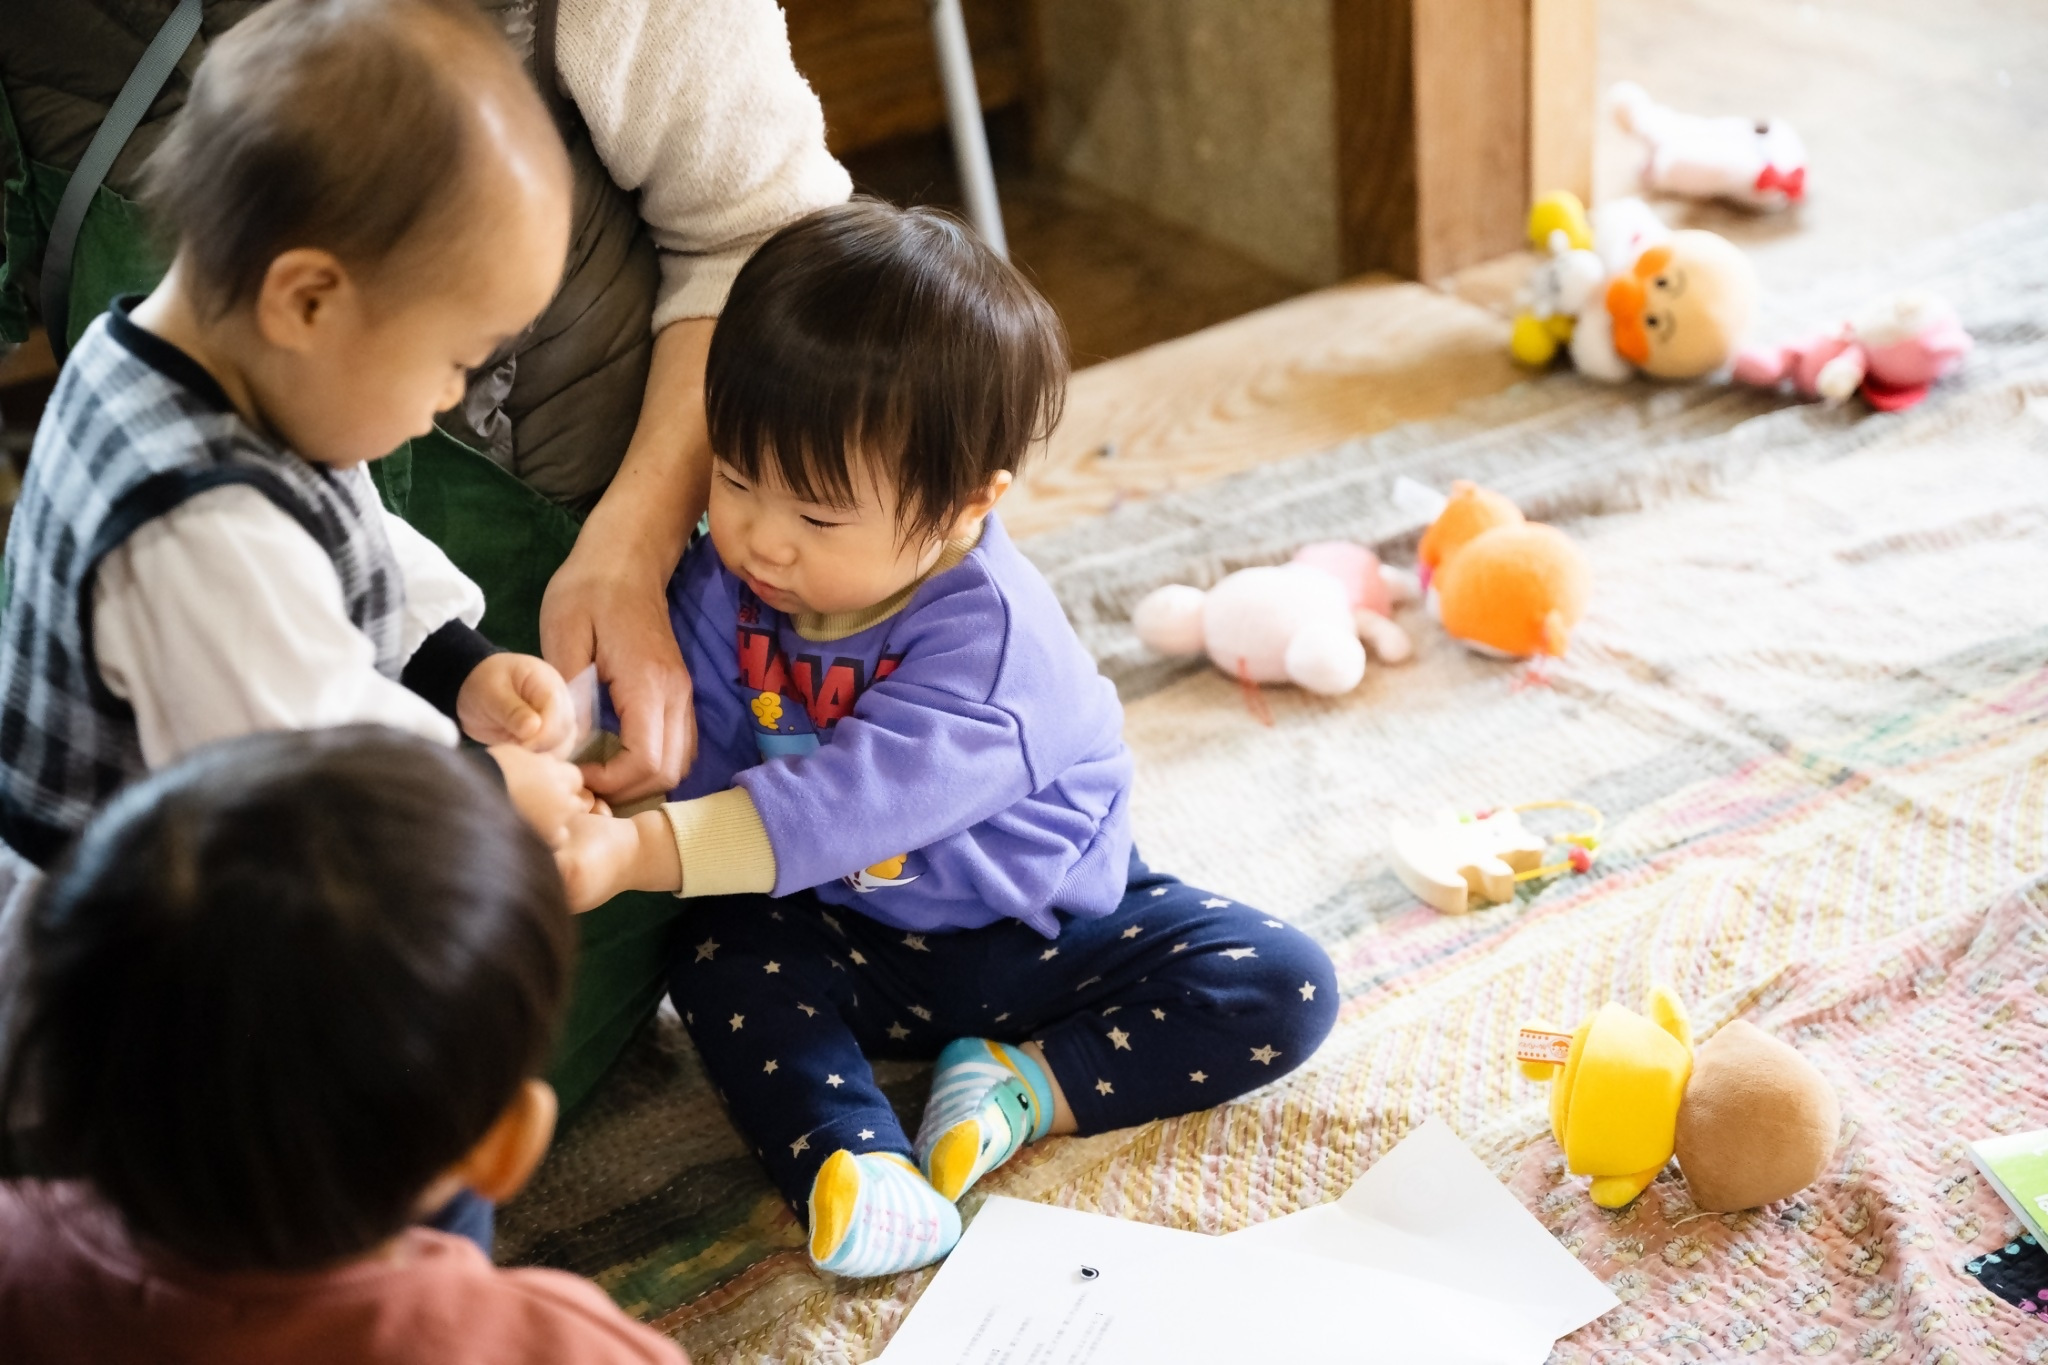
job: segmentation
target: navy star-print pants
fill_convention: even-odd
[[[1017,921],[952,933],[909,934],[808,895],[706,898],[693,904],[671,977],[671,997],[730,1113],[801,1218],[817,1169],[832,1151],[912,1153],[909,1138],[872,1076],[867,1058],[929,1058],[958,1036],[1039,1042],[1084,1134],[1207,1109],[1299,1067],[1331,1031],[1338,1007],[1332,963],[1313,939],[1272,916],[1148,869],[1134,854],[1126,896],[1114,912],[1099,918],[1062,917],[1062,933],[1051,941]]]

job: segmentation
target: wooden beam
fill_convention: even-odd
[[[1589,205],[1592,201],[1597,114],[1598,0],[1530,0],[1529,96],[1530,100],[1530,199],[1557,189],[1568,189]]]
[[[1387,270],[1430,281],[1518,248],[1531,195],[1558,186],[1590,191],[1596,0],[1331,0],[1341,256],[1348,271]]]
[[[1416,276],[1426,282],[1515,249],[1523,241],[1529,178],[1529,0],[1415,0],[1414,53],[1420,245]]]
[[[1340,257],[1345,275],[1386,271],[1412,278],[1418,276],[1420,250],[1412,0],[1333,0],[1331,13],[1338,182]]]

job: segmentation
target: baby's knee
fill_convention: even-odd
[[[1306,935],[1291,931],[1278,943],[1261,946],[1259,985],[1268,1002],[1269,1019],[1282,1030],[1289,1056],[1298,1063],[1317,1049],[1334,1028],[1340,1003],[1334,967],[1326,951]]]

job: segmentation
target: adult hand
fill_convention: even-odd
[[[583,541],[551,581],[542,602],[541,625],[544,654],[571,676],[594,662],[619,716],[622,750],[604,763],[584,765],[584,780],[592,790],[617,805],[669,790],[680,782],[694,758],[696,742],[692,684],[672,630],[662,586],[624,575],[606,561],[579,562]]]
[[[618,473],[583,527],[572,553],[547,587],[540,620],[544,656],[568,677],[595,663],[619,717],[622,751],[605,763],[586,766],[585,777],[592,790],[620,805],[670,790],[681,781],[695,757],[696,737],[691,683],[667,613],[666,585],[708,500],[711,460],[704,415],[703,376],[713,324],[711,319],[687,319],[667,325],[656,337],[640,419]]]

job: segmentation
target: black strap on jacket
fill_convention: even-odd
[[[154,36],[117,95],[66,184],[54,215],[44,256],[40,289],[42,318],[55,356],[60,363],[69,351],[70,293],[73,261],[79,233],[98,188],[188,48],[200,25],[203,0],[181,0]]]

